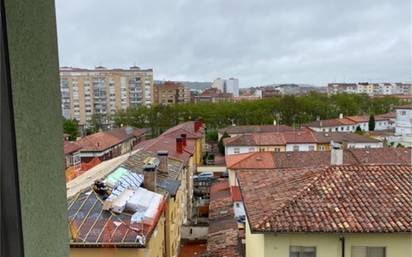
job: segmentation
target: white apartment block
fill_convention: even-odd
[[[359,94],[366,94],[370,96],[398,95],[408,95],[412,94],[412,84],[404,83],[373,83],[364,82],[360,83],[328,83],[328,94],[332,95],[340,93]]]
[[[145,105],[147,106],[153,104],[153,70],[149,69],[143,70],[135,66],[128,69],[109,69],[102,67],[97,67],[94,69],[87,69],[64,67],[60,69],[60,85],[62,100],[62,113],[65,118],[78,120],[80,125],[87,125],[94,114],[100,114],[106,123],[111,123],[111,119],[117,111],[124,110]]]
[[[219,89],[222,93],[231,93],[234,97],[238,97],[239,95],[239,79],[235,78],[231,78],[227,79],[218,78],[216,79],[215,79],[211,87]]]

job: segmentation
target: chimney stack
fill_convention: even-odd
[[[343,113],[340,113],[339,115],[339,119],[343,119]]]
[[[199,121],[197,120],[195,121],[194,122],[194,131],[197,132],[198,132],[199,128]]]
[[[150,191],[157,192],[157,167],[155,164],[151,163],[147,164],[145,164],[143,168],[144,178],[144,182],[143,182],[146,189]]]
[[[157,152],[157,156],[160,162],[159,166],[159,170],[162,172],[168,173],[168,151],[166,151],[162,150],[164,151],[159,151]]]
[[[331,165],[342,165],[343,163],[343,151],[341,145],[338,143],[334,143],[332,140],[331,145],[332,149],[331,150]]]
[[[187,144],[187,135],[185,134],[181,134],[182,141],[184,148]]]
[[[179,153],[183,153],[183,141],[181,137],[177,137],[176,140],[176,152]]]

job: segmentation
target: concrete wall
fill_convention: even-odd
[[[208,232],[208,227],[206,226],[183,226],[182,229],[182,239],[190,241],[205,240],[207,240]]]
[[[66,192],[64,170],[62,117],[59,85],[57,36],[56,29],[55,7],[53,0],[34,1],[30,0],[4,0],[6,14],[12,91],[14,112],[17,153],[17,158],[24,246],[24,257],[60,257],[68,256],[69,251],[68,242],[67,209]]]

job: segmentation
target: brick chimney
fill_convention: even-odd
[[[156,192],[157,190],[157,169],[156,165],[152,164],[145,164],[143,168],[144,177],[144,181],[143,183],[146,189],[151,191]]]
[[[160,172],[168,173],[168,151],[162,150],[157,152],[157,156],[160,162],[159,164],[159,168]]]
[[[183,153],[183,141],[181,137],[177,137],[176,140],[176,152],[179,153]]]
[[[181,136],[183,145],[185,147],[187,144],[187,136],[188,135],[184,134],[179,135]]]
[[[194,122],[194,131],[197,132],[198,132],[199,128],[199,121],[197,120],[195,121]]]

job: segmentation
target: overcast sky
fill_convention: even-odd
[[[154,68],[155,79],[210,81],[217,77],[238,77],[242,87],[266,84],[291,82],[323,85],[328,82],[387,81],[412,81],[411,10],[411,0],[257,0],[56,0],[59,43],[60,65],[65,66],[92,68],[98,65],[109,67],[130,67],[135,63],[142,68]]]

